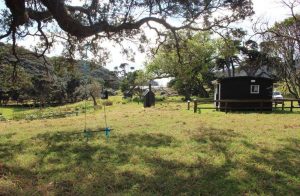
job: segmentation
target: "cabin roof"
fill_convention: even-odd
[[[232,81],[237,80],[237,81],[240,80],[253,80],[251,79],[255,80],[258,79],[256,80],[272,81],[273,83],[277,82],[277,80],[270,78],[263,77],[251,76],[239,76],[235,77],[230,77],[220,78],[211,82],[214,84],[219,83],[223,81],[234,80]]]
[[[143,96],[145,96],[149,93],[155,94],[153,92],[148,89],[147,89],[143,92]]]

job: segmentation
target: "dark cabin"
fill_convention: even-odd
[[[149,84],[149,89],[148,89],[143,93],[144,103],[144,107],[148,107],[155,106],[155,95],[152,91],[151,86],[151,84]]]
[[[215,89],[214,100],[242,100],[245,102],[240,102],[228,103],[227,108],[234,111],[249,110],[258,110],[261,106],[261,102],[250,102],[248,103],[244,100],[264,100],[268,101],[272,99],[273,87],[274,80],[269,78],[257,77],[243,76],[238,77],[231,77],[220,79],[215,81]],[[268,111],[272,111],[272,101],[263,104],[263,110]],[[224,109],[225,103],[216,103],[216,105],[222,112]]]

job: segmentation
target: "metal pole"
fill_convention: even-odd
[[[84,131],[86,131],[87,125],[87,103],[86,103],[88,98],[87,93],[87,71],[88,73],[87,67],[87,63],[85,60],[84,65],[84,72],[85,76],[84,78],[85,94],[85,99],[84,103],[85,107],[85,120]],[[86,44],[85,53],[85,57],[87,60],[87,46]]]
[[[106,108],[105,104],[103,104],[104,106],[104,113],[105,125],[107,129],[107,119],[106,112]]]

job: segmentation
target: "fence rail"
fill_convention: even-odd
[[[237,109],[237,108],[233,108],[227,105],[230,103],[256,103],[260,105],[256,107],[237,107],[239,108],[238,109],[245,110],[249,110],[249,109],[253,110],[258,110],[262,112],[263,111],[267,109],[270,109],[270,107],[267,107],[263,104],[270,103],[272,104],[272,111],[273,111],[277,108],[279,108],[278,105],[282,105],[280,107],[283,112],[285,109],[289,109],[291,112],[296,108],[300,108],[300,99],[273,99],[267,100],[263,99],[245,100],[235,100],[231,99],[223,100],[207,100],[203,101],[195,99],[194,98],[193,103],[194,103],[193,108],[195,114],[198,110],[205,109],[213,109],[218,111],[221,110],[225,111],[226,113],[230,110],[235,109]],[[201,107],[200,104],[203,103],[216,103],[214,107]],[[188,109],[189,111],[191,107],[191,103],[189,100],[188,102]],[[288,106],[287,102],[291,102]],[[299,105],[297,107],[295,103]]]

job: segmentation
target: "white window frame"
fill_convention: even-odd
[[[253,94],[259,94],[260,92],[260,85],[250,85],[250,93]]]

